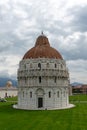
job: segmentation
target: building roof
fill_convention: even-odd
[[[50,58],[63,59],[60,53],[55,49],[51,47],[48,39],[44,34],[43,34],[39,36],[36,40],[35,46],[26,52],[23,58],[23,59],[38,58]]]
[[[0,87],[0,91],[5,90],[19,90],[17,89],[19,88],[15,87],[11,86],[13,87],[8,88],[10,87]]]

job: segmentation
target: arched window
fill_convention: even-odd
[[[49,98],[51,98],[51,92],[49,92]]]
[[[39,76],[39,83],[41,83],[41,76]]]
[[[32,98],[32,92],[30,92],[30,98]]]
[[[38,66],[39,69],[41,69],[41,63],[39,63]]]
[[[26,63],[24,66],[24,69],[26,69]]]
[[[47,63],[47,68],[49,68],[49,63]]]
[[[24,90],[23,92],[23,98],[24,96]]]
[[[65,96],[65,90],[64,92],[64,98]]]
[[[61,68],[63,68],[63,65],[61,63]]]
[[[59,90],[57,93],[57,97],[59,98]]]
[[[32,63],[30,63],[30,68],[32,68]]]
[[[27,78],[25,76],[24,81],[25,79],[25,85],[27,82]]]
[[[57,65],[55,63],[55,68],[57,68]]]
[[[58,78],[54,77],[54,81],[56,84],[56,79]]]

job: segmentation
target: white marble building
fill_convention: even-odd
[[[5,87],[0,87],[0,98],[13,97],[17,96],[18,92],[18,91],[17,87],[13,87],[12,82],[11,81],[7,81],[7,82]]]
[[[68,108],[69,106],[68,92],[69,88],[69,75],[68,70],[66,66],[65,60],[64,60],[59,52],[55,49],[50,46],[48,39],[45,35],[41,34],[36,40],[35,46],[32,48],[27,52],[26,53],[23,58],[20,62],[18,72],[18,104],[14,107],[21,109],[37,110],[42,109],[40,110],[57,109]]]

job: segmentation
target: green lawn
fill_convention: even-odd
[[[18,110],[12,108],[12,102],[0,102],[0,130],[87,130],[87,103],[85,103],[75,102],[76,107],[70,109],[62,110],[54,110],[36,111]],[[83,95],[79,96],[77,94],[79,102],[81,99],[82,101],[82,96]],[[73,96],[69,98],[71,100],[75,97]],[[14,99],[6,99],[9,100],[13,100],[14,102]]]
[[[83,95],[79,94],[80,95],[76,95],[70,96],[69,100],[70,98],[70,101],[87,101],[87,95]]]

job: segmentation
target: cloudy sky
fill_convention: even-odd
[[[0,77],[9,77],[16,78],[19,61],[20,61],[27,50],[34,46],[36,38],[40,35],[43,29],[44,33],[48,38],[50,42],[50,44],[60,52],[65,60],[69,69],[70,75],[70,81],[72,82],[76,82],[87,83],[87,0],[36,0],[38,1],[32,0],[0,0]]]

